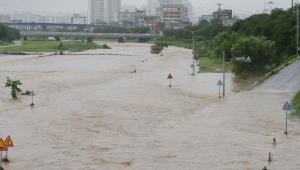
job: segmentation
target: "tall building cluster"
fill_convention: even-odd
[[[161,20],[161,22],[165,24],[165,27],[169,28],[184,27],[190,25],[193,21],[193,9],[191,3],[187,0],[160,0],[160,5],[159,12]]]
[[[89,0],[89,13],[90,23],[92,24],[96,24],[111,23],[118,22],[118,17],[119,13],[121,10],[121,0]]]
[[[145,9],[125,10],[121,11],[121,0],[89,0],[89,20],[91,24],[112,24],[116,23],[129,25],[132,26],[143,26],[144,22],[147,26],[147,22],[153,23],[155,21],[149,21],[149,16],[157,21],[158,19],[166,27],[170,28],[179,27],[183,27],[189,25],[193,22],[193,9],[191,3],[187,0],[148,0],[148,3]],[[148,19],[148,21],[145,21],[145,18]]]
[[[146,6],[139,8],[133,5],[127,6],[122,4],[121,0],[88,0],[88,12],[71,14],[54,13],[52,14],[35,14],[27,12],[4,14],[0,14],[0,22],[5,23],[52,23],[86,25],[86,24],[99,25],[117,25],[131,27],[148,27],[156,32],[163,28],[181,28],[192,25],[194,16],[192,4],[187,0],[149,0]]]
[[[221,9],[219,6],[218,10],[215,11],[211,14],[207,15],[203,15],[200,17],[199,18],[199,24],[207,23],[212,24],[218,24],[226,26],[231,26],[235,24],[238,20],[239,19],[235,16],[233,16],[233,11],[230,9]],[[219,5],[221,5],[220,3]]]

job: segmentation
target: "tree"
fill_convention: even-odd
[[[87,43],[93,43],[93,39],[90,37],[87,38]]]
[[[232,47],[231,51],[233,56],[236,57],[232,59],[233,63],[233,69],[232,71],[237,74],[250,73],[254,74],[261,73],[265,72],[267,66],[272,66],[273,63],[274,65],[274,57],[276,57],[275,42],[270,40],[268,40],[264,37],[258,37],[252,36],[248,37],[240,37]],[[238,57],[250,57],[252,61],[250,63],[238,61],[234,59]]]
[[[60,42],[57,48],[60,50],[63,50],[64,47],[62,42]]]
[[[215,56],[219,56],[224,50],[225,52],[227,61],[228,59],[229,61],[232,57],[231,49],[233,45],[240,36],[241,38],[241,35],[235,32],[233,32],[225,31],[220,33],[214,38],[214,42],[215,50],[214,48]]]
[[[58,36],[56,36],[55,39],[56,41],[60,41],[60,37]]]
[[[168,44],[165,42],[161,42],[159,43],[154,44],[156,45],[151,46],[151,53],[154,54],[160,54],[160,52],[162,56],[162,52],[164,48],[168,48]]]
[[[7,76],[7,80],[5,86],[6,87],[11,87],[11,95],[13,99],[17,99],[17,95],[23,91],[17,86],[21,85],[23,84],[19,81],[21,80],[12,80],[8,77]]]
[[[1,41],[5,41],[10,42],[17,39],[20,39],[20,34],[18,30],[11,28],[8,27],[2,24],[0,24],[0,39]]]

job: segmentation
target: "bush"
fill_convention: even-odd
[[[31,92],[28,90],[24,91],[26,92],[21,93],[21,95],[27,95],[27,96],[31,95]]]
[[[102,47],[102,49],[111,49],[111,47],[106,44],[103,44]]]
[[[65,48],[64,47],[62,43],[63,42],[60,42],[57,48],[57,49],[61,50]]]
[[[90,37],[87,38],[87,43],[93,43],[93,39]]]
[[[295,114],[300,115],[300,90],[294,97],[292,101],[292,106]]]
[[[7,76],[7,80],[5,86],[6,87],[11,87],[11,95],[13,99],[17,99],[17,95],[23,91],[17,86],[21,85],[23,84],[19,81],[21,80],[12,80],[8,77]]]
[[[231,52],[234,57],[232,61],[233,61],[233,67],[232,71],[237,74],[250,73],[256,74],[259,73],[263,73],[267,71],[267,67],[271,66],[273,64],[273,60],[276,56],[275,43],[274,41],[266,40],[267,39],[263,37],[259,37],[252,36],[248,37],[240,37],[232,47]],[[239,61],[235,61],[237,57],[250,57],[252,61],[249,63]]]
[[[165,42],[161,42],[159,43],[154,44],[156,45],[151,46],[151,53],[154,54],[160,54],[160,52],[162,56],[162,53],[163,49],[168,47],[168,44]]]

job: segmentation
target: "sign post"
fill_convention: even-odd
[[[170,73],[167,78],[169,81],[169,86],[171,89],[172,86],[171,82],[173,78],[172,74]]]
[[[5,158],[8,158],[8,148],[10,147],[14,147],[13,141],[12,140],[10,136],[7,136],[7,137],[4,142],[5,145],[7,149],[6,151],[6,155]]]
[[[34,105],[33,96],[34,98],[34,91],[33,90],[31,91],[32,103],[29,105],[33,107]]]
[[[217,85],[219,86],[219,100],[221,97],[221,86],[223,86],[223,83],[220,79]]]
[[[2,139],[1,137],[0,140],[0,153],[1,151],[0,156],[0,169],[3,169],[2,164],[2,153],[3,151],[7,151],[7,148]]]
[[[285,134],[288,135],[288,121],[287,123],[288,116],[288,112],[292,110],[291,106],[289,102],[286,102],[283,107],[283,109],[286,113],[286,127]]]

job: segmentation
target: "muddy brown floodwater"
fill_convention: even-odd
[[[285,126],[285,115],[281,109],[284,102],[290,98],[292,94],[288,92],[256,90],[238,93],[232,92],[232,74],[228,74],[227,98],[219,100],[217,82],[221,78],[221,74],[198,74],[194,77],[190,76],[191,70],[192,54],[190,50],[172,47],[167,49],[164,56],[153,55],[149,54],[150,44],[132,44],[110,44],[113,50],[92,50],[84,53],[93,55],[75,55],[40,57],[34,56],[0,56],[0,65],[0,134],[3,139],[9,134],[13,138],[15,147],[8,152],[11,163],[3,165],[5,169],[14,170],[24,169],[33,170],[51,170],[55,169],[74,170],[80,169],[91,170],[97,169],[110,170],[200,170],[259,170],[266,166],[273,170],[298,170],[300,166],[300,124],[295,122],[289,122],[289,137],[283,134]],[[30,109],[31,97],[22,96],[18,101],[10,100],[9,89],[4,88],[4,83],[7,76],[13,79],[19,79],[23,82],[22,89],[35,91],[35,107]],[[168,88],[169,82],[166,78],[169,73],[173,74],[172,88]],[[268,164],[268,152],[273,153],[273,162]],[[277,140],[277,148],[273,149],[272,140],[275,136]],[[127,55],[96,55],[97,53],[118,54],[129,54]],[[132,64],[136,66],[137,74],[130,74],[133,70]]]

